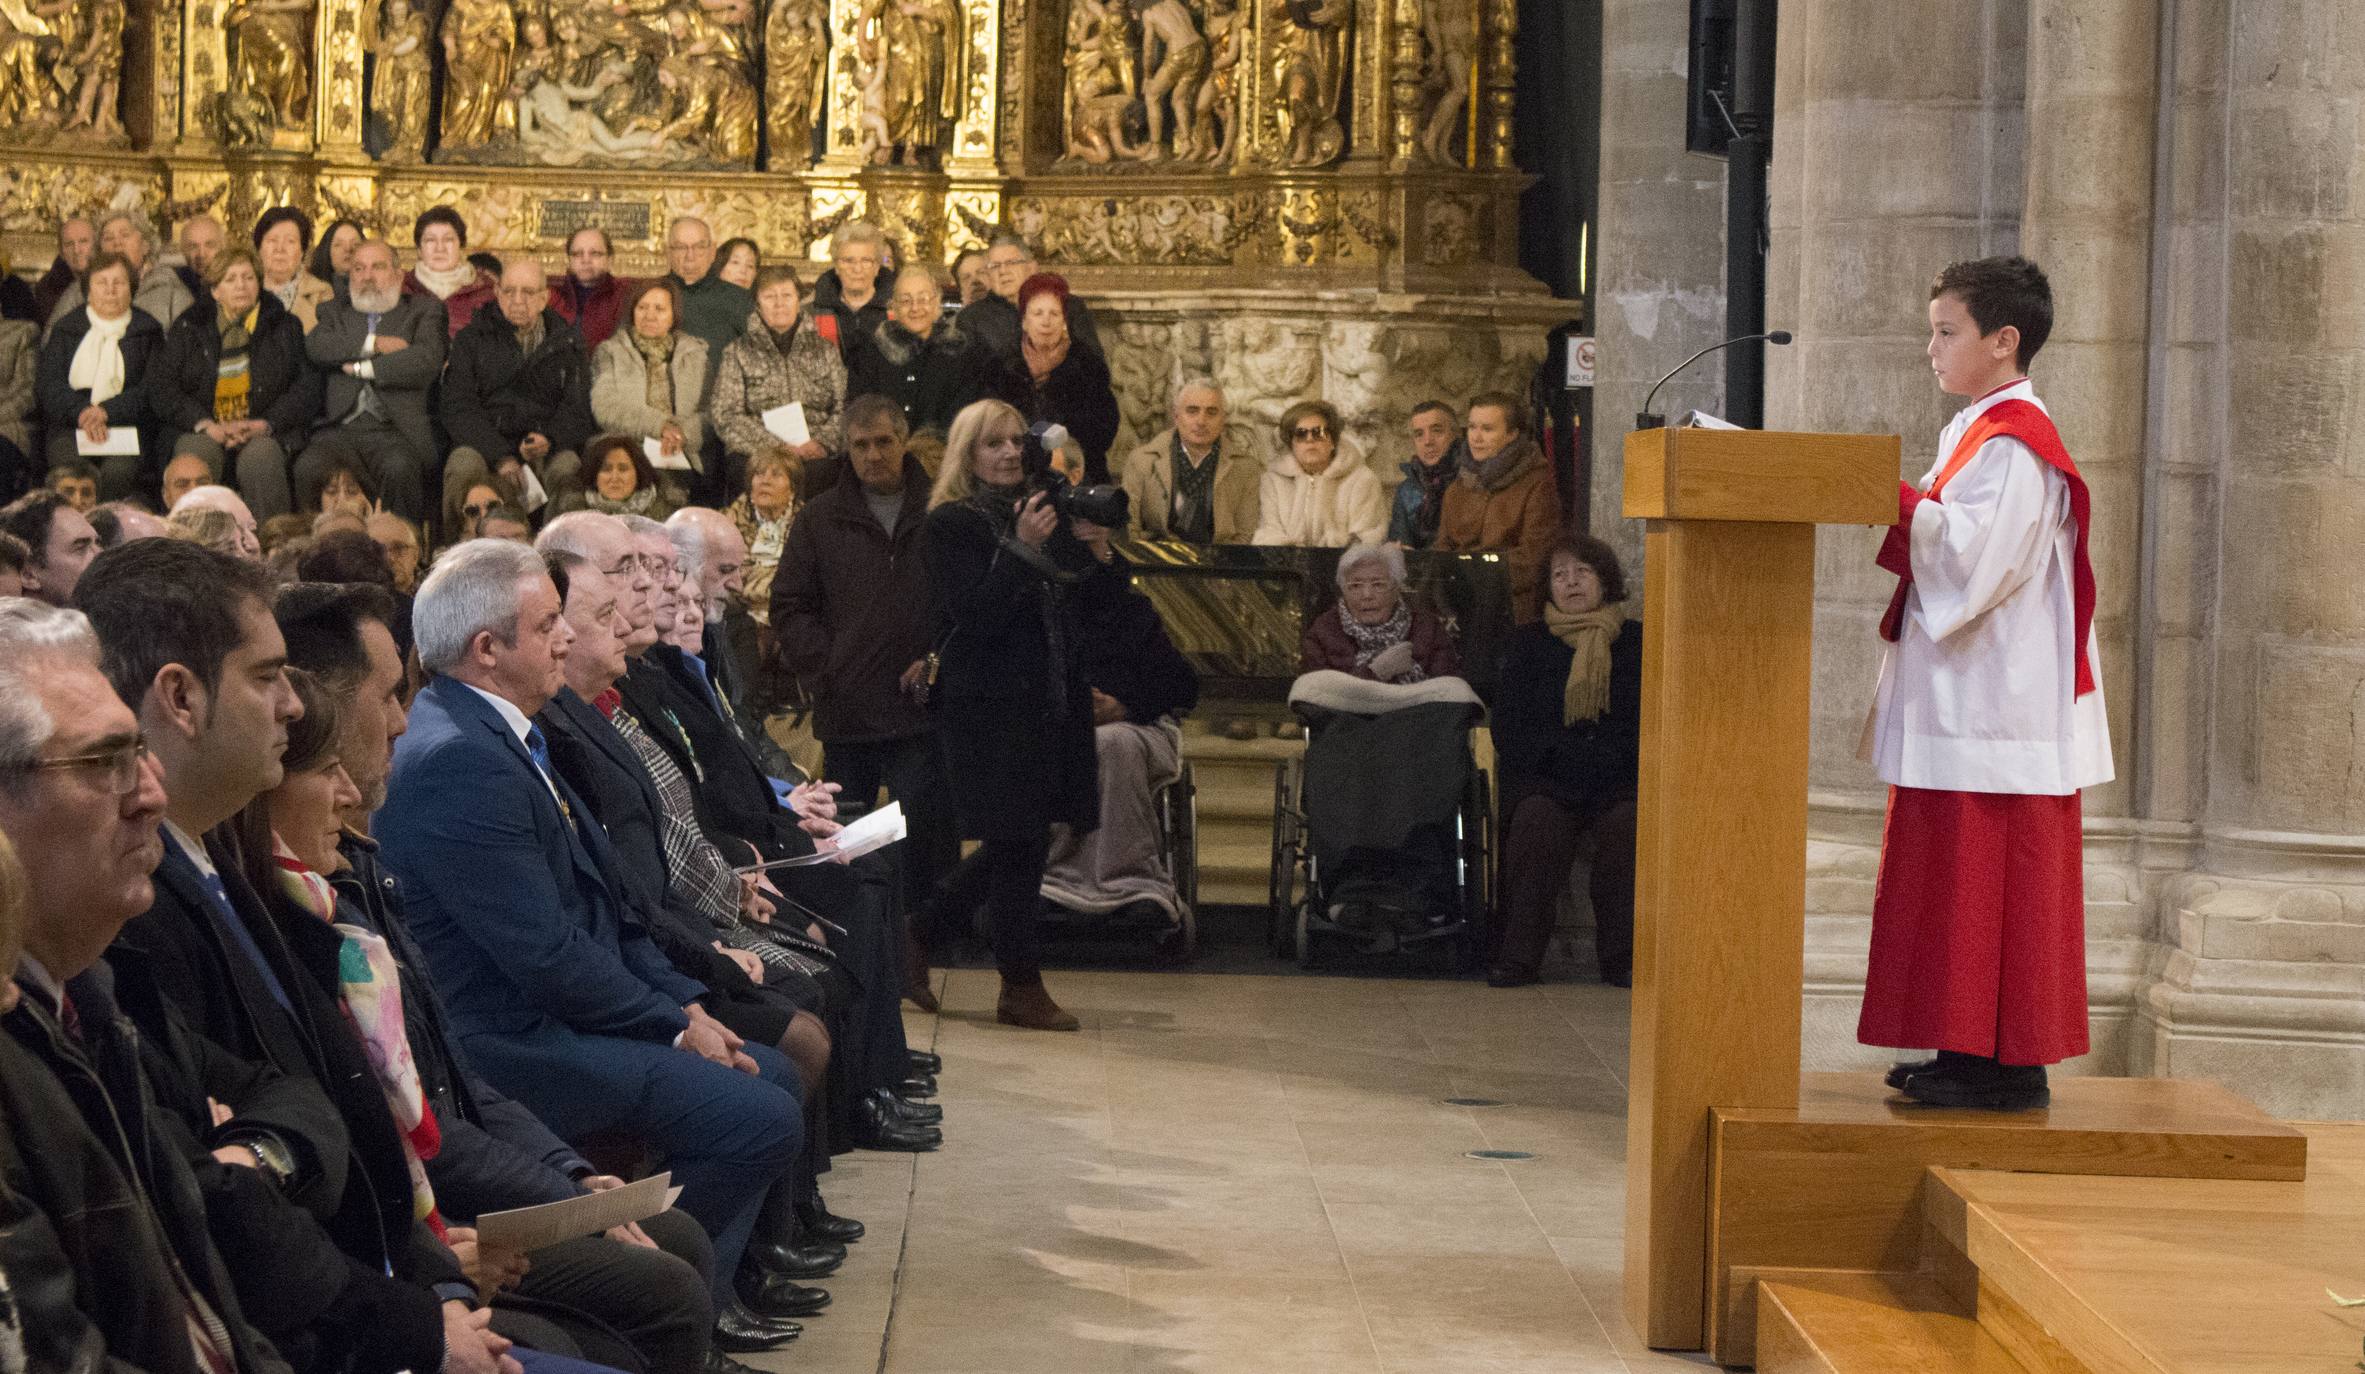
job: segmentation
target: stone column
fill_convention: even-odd
[[[1928,467],[1939,430],[1958,403],[1937,392],[1925,356],[1928,282],[1948,261],[2016,250],[2022,187],[2020,155],[2025,0],[1987,0],[1955,6],[1893,5],[1877,0],[1792,0],[1780,10],[1767,325],[1796,331],[1798,343],[1768,352],[1768,428],[1903,433],[1908,474]],[[1804,1058],[1809,1068],[1878,1063],[1881,1056],[1854,1044],[1879,835],[1881,791],[1855,753],[1878,664],[1877,622],[1894,580],[1873,565],[1877,533],[1833,528],[1821,532],[1816,651]]]
[[[1684,150],[1687,26],[1685,7],[1656,0],[1611,0],[1604,8],[1598,251],[1596,431],[1592,437],[1594,527],[1614,544],[1631,570],[1640,560],[1641,528],[1620,518],[1623,438],[1652,381],[1696,350],[1718,340],[1723,324],[1723,164]],[[1672,416],[1692,407],[1715,410],[1721,399],[1721,370],[1705,364],[1660,392],[1659,409]]]
[[[2356,563],[2365,535],[2365,170],[2357,133],[2365,116],[2365,10],[2343,0],[2180,0],[2177,133],[2197,146],[2176,149],[2178,226],[2176,298],[2192,293],[2177,333],[2222,337],[2223,370],[2202,378],[2211,350],[2192,346],[2185,375],[2203,399],[2168,397],[2169,430],[2183,455],[2217,448],[2221,541],[2208,714],[2210,742],[2197,871],[2169,888],[2173,946],[2144,1006],[2146,1068],[2159,1074],[2220,1078],[2286,1116],[2350,1118],[2365,1110],[2365,750],[2365,581]],[[2205,398],[2223,395],[2222,427]]]

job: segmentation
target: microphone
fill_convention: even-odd
[[[1665,416],[1652,412],[1651,405],[1659,389],[1675,376],[1707,354],[1742,343],[1760,340],[1784,347],[1793,341],[1792,332],[1777,330],[1765,333],[1740,336],[1711,345],[1698,351],[1656,382],[1647,395],[1643,409],[1635,417],[1635,429],[1649,429],[1665,427]]]

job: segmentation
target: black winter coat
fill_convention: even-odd
[[[1077,613],[1084,632],[1080,652],[1088,685],[1120,701],[1131,723],[1147,725],[1167,716],[1183,717],[1197,704],[1200,687],[1197,671],[1172,643],[1152,602],[1122,577],[1090,579],[1079,587]]]
[[[1019,409],[1030,423],[1055,422],[1065,427],[1083,451],[1086,480],[1089,484],[1110,482],[1107,455],[1123,423],[1113,391],[1109,368],[1099,353],[1073,342],[1065,359],[1038,383],[1021,354],[980,353],[979,392],[1005,401]]]
[[[793,524],[771,590],[770,621],[782,662],[813,705],[815,736],[825,744],[872,742],[915,736],[929,728],[926,710],[898,686],[903,673],[930,650],[934,627],[927,563],[921,552],[929,479],[917,460],[906,457],[902,506],[892,536],[874,516],[858,481],[842,480],[806,505]]]
[[[1020,350],[1021,316],[1015,304],[991,293],[979,300],[961,307],[954,320],[973,344],[994,355],[1017,356]],[[1081,298],[1071,294],[1064,301],[1064,312],[1070,336],[1078,348],[1106,357],[1091,311]]]
[[[931,698],[963,837],[983,840],[1025,837],[1056,820],[1086,832],[1098,827],[1099,799],[1095,738],[1075,599],[1094,594],[1082,584],[1124,575],[1101,564],[1063,528],[1054,532],[1041,551],[1074,582],[1055,580],[1005,542],[1001,527],[976,504],[956,501],[929,511],[924,544],[938,616],[940,668]],[[1055,653],[1050,629],[1056,623],[1066,652]]]
[[[841,359],[851,374],[861,341],[888,322],[888,308],[892,291],[893,275],[883,270],[875,281],[872,298],[859,308],[848,305],[843,298],[843,287],[833,266],[823,271],[815,280],[812,295],[812,306],[816,311],[833,315],[837,322],[836,339],[840,347]],[[850,389],[846,399],[863,393]]]
[[[913,432],[945,436],[959,411],[978,397],[977,369],[971,362],[968,338],[944,321],[924,341],[894,321],[885,321],[857,336],[848,351],[848,398],[875,393],[895,400],[903,408]]]
[[[72,386],[69,380],[72,358],[91,327],[86,309],[76,309],[61,318],[44,341],[39,358],[36,387],[41,413],[52,432],[71,428],[90,401],[89,388]],[[138,425],[145,431],[154,429],[155,415],[148,402],[147,375],[164,342],[164,330],[154,319],[135,307],[122,344],[126,375],[124,390],[103,404],[111,425]]]
[[[82,1030],[72,1039],[30,989],[3,1019],[0,1040],[0,1258],[26,1325],[33,1368],[108,1369],[149,1374],[203,1374],[192,1349],[178,1272],[211,1308],[243,1374],[284,1374],[288,1367],[273,1347],[247,1324],[227,1269],[209,1238],[205,1202],[146,1087],[137,1034],[114,1013],[100,969],[70,985]]]
[[[291,453],[299,448],[317,420],[322,406],[323,379],[306,358],[302,325],[269,291],[259,297],[257,322],[249,355],[248,416],[270,421],[272,436]],[[213,418],[216,383],[222,345],[215,303],[203,296],[170,326],[147,382],[150,414],[172,435],[194,432],[200,423]]]
[[[544,337],[529,357],[521,350],[517,331],[494,301],[480,307],[471,321],[452,339],[441,387],[441,418],[453,446],[473,448],[491,462],[516,451],[519,441],[537,431],[550,440],[553,452],[580,451],[595,432],[590,403],[591,366],[581,333],[554,310],[543,310]]]
[[[399,884],[378,860],[374,841],[350,836],[340,847],[350,866],[332,877],[341,920],[350,920],[385,937],[399,967],[406,1035],[424,1092],[438,1122],[442,1147],[426,1166],[441,1215],[454,1224],[471,1224],[480,1213],[565,1200],[581,1192],[574,1176],[594,1172],[593,1166],[548,1130],[530,1110],[504,1096],[474,1073],[449,1033],[442,1008],[428,980],[427,965],[408,932]]]
[[[1628,620],[1612,643],[1608,709],[1600,719],[1563,725],[1563,699],[1573,651],[1539,623],[1518,627],[1506,645],[1491,707],[1492,730],[1502,776],[1505,817],[1528,795],[1540,792],[1581,810],[1592,810],[1637,791],[1642,671],[1642,625]]]

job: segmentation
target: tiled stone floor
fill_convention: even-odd
[[[1599,1374],[1703,1368],[1701,1361],[1643,1351],[1619,1314],[1626,994],[1586,983],[1497,991],[1469,982],[1189,973],[1054,972],[1052,991],[1086,1023],[1078,1036],[1015,1032],[993,1024],[994,974],[943,972],[943,1016],[907,1015],[914,1042],[943,1053],[948,1145],[934,1155],[844,1155],[824,1186],[835,1210],[864,1219],[872,1232],[830,1285],[837,1301],[794,1346],[750,1361],[766,1369],[897,1374],[1109,1374],[1199,1370],[1236,1374]],[[1536,1159],[1508,1164],[1465,1158],[1479,1148],[1532,1151]],[[1497,1109],[1445,1106],[1455,1095],[1505,1099]]]

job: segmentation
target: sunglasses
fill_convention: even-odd
[[[1326,426],[1298,427],[1292,431],[1294,440],[1318,440],[1330,437],[1329,431]]]
[[[471,519],[480,519],[497,507],[492,504],[481,503],[464,505],[461,509],[464,516]]]

